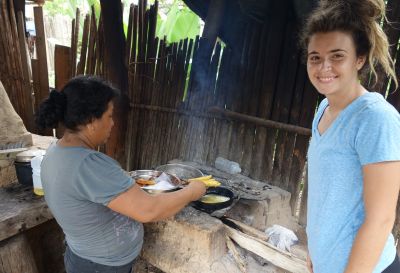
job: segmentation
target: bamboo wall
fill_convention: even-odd
[[[212,58],[204,71],[189,71],[191,58],[196,61],[200,39],[182,41],[178,44],[166,45],[165,42],[154,38],[155,12],[156,6],[145,12],[141,1],[138,6],[132,6],[128,40],[130,51],[129,55],[130,91],[132,110],[130,114],[129,162],[129,169],[145,169],[155,167],[175,158],[200,162],[212,165],[218,155],[239,163],[246,174],[254,178],[259,179],[288,190],[293,194],[292,205],[294,210],[296,204],[305,163],[305,157],[310,135],[299,134],[246,122],[224,118],[221,114],[209,111],[210,107],[217,107],[252,116],[309,128],[319,98],[307,80],[305,67],[301,62],[295,34],[298,24],[294,19],[293,10],[284,3],[275,3],[274,12],[263,24],[249,23],[243,37],[243,44],[241,52],[236,52],[228,46],[222,47],[220,43],[216,44]],[[195,72],[201,77],[199,86],[190,81],[185,96],[185,79],[189,76],[193,77]]]

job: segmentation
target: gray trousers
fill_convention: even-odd
[[[134,261],[126,265],[120,266],[109,266],[96,263],[86,259],[80,257],[71,251],[67,245],[66,250],[64,257],[64,261],[65,267],[67,273],[133,273],[132,268]]]

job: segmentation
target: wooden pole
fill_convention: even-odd
[[[128,81],[127,72],[127,68],[125,64],[125,39],[123,30],[122,13],[122,6],[120,1],[100,0],[103,23],[105,50],[105,65],[108,76],[108,80],[121,90],[121,95],[114,104],[114,120],[115,124],[108,142],[106,146],[106,153],[114,158],[121,163],[124,167],[126,163],[125,150],[125,135],[126,131],[127,115],[129,107],[129,101],[127,93]]]
[[[302,127],[274,121],[260,118],[242,114],[224,109],[217,107],[211,107],[210,109],[209,107],[209,112],[214,113],[219,113],[223,115],[224,117],[245,122],[254,123],[252,124],[262,125],[271,128],[280,129],[284,130],[288,132],[293,132],[301,135],[305,135],[307,136],[311,135],[311,130],[307,128]]]

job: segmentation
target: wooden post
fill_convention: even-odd
[[[125,167],[125,153],[124,149],[125,143],[125,137],[127,117],[129,106],[129,100],[127,94],[128,79],[127,74],[127,68],[125,64],[125,39],[123,30],[122,15],[122,6],[120,1],[116,1],[100,0],[101,6],[105,41],[105,65],[108,77],[108,80],[121,90],[121,95],[114,105],[114,121],[115,123],[109,140],[106,146],[106,153],[116,159]]]
[[[60,91],[69,80],[72,72],[71,71],[71,48],[66,46],[59,45],[55,45],[55,52],[54,56],[55,60],[55,86],[56,90]],[[64,128],[60,125],[56,130],[56,135],[58,138],[62,137],[62,136],[64,132]]]
[[[40,104],[44,99],[48,97],[49,93],[48,69],[47,62],[46,45],[46,41],[44,28],[43,13],[42,7],[34,7],[34,15],[36,31],[36,37],[37,55],[39,70],[39,82],[40,86],[38,94],[35,94],[35,98],[36,102]]]

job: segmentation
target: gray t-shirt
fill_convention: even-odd
[[[124,265],[134,260],[140,253],[143,242],[143,228],[142,224],[130,218],[113,211],[107,207],[108,203],[119,194],[130,188],[133,183],[132,178],[125,174],[117,162],[103,153],[81,147],[63,147],[54,143],[48,150],[42,162],[41,169],[41,178],[45,194],[46,201],[55,218],[64,231],[67,243],[72,251],[79,256],[97,263],[113,266]]]

